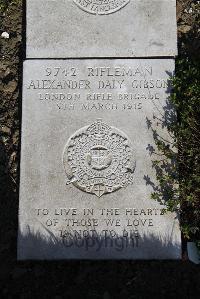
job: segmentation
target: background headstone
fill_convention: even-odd
[[[120,0],[116,1],[110,0],[105,1],[87,0],[61,0],[57,1],[47,0],[27,0],[27,58],[47,58],[112,57],[139,57],[174,56],[177,54],[176,0]]]

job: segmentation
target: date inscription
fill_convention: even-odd
[[[82,111],[100,111],[109,110],[114,112],[119,110],[124,112],[129,111],[138,112],[143,110],[144,105],[150,101],[158,101],[162,98],[163,90],[167,90],[170,86],[170,80],[163,78],[159,78],[155,75],[153,66],[149,65],[143,66],[139,65],[135,67],[121,66],[85,66],[79,67],[76,66],[68,67],[63,66],[49,67],[43,69],[41,79],[30,78],[25,87],[31,91],[36,91],[38,103],[51,106],[59,110]]]

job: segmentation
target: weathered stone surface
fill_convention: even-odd
[[[18,259],[169,259],[179,259],[181,255],[181,245],[179,225],[175,214],[163,214],[164,207],[151,198],[152,187],[156,187],[155,171],[152,167],[152,158],[148,151],[154,147],[153,135],[148,123],[160,122],[162,115],[168,111],[169,77],[174,71],[174,59],[136,59],[132,60],[120,59],[110,60],[106,59],[94,60],[41,60],[25,61],[24,67],[22,137],[19,224]],[[169,138],[166,131],[158,126],[157,130],[165,139]]]
[[[128,57],[175,56],[177,53],[176,20],[176,0],[109,0],[103,2],[94,0],[90,1],[86,0],[62,0],[58,1],[46,0],[27,0],[27,58],[45,58],[102,57]]]

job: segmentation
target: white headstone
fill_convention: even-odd
[[[149,154],[149,147],[154,146],[154,137],[147,123],[161,118],[167,106],[170,89],[169,78],[174,72],[174,59],[69,59],[65,60],[28,60],[24,64],[23,101],[20,196],[18,252],[18,259],[179,259],[181,255],[181,237],[177,215],[164,212],[165,206],[150,198],[156,184],[155,171],[152,167],[152,158]],[[165,139],[170,141],[167,131],[157,126],[158,133]],[[120,11],[131,10],[131,2]],[[79,14],[77,20],[73,19],[74,25],[79,19]],[[153,183],[148,184],[146,177]],[[75,4],[74,9],[80,10]],[[61,7],[65,2],[61,0]]]
[[[176,0],[61,0],[57,1],[47,0],[27,0],[27,58],[48,58],[113,57],[144,57],[167,56],[175,56],[177,52],[176,13]]]

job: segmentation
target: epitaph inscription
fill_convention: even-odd
[[[69,140],[65,148],[63,162],[68,178],[67,184],[71,183],[81,190],[94,194],[99,197],[105,194],[113,192],[121,188],[123,188],[133,183],[133,173],[135,169],[135,161],[133,157],[133,151],[129,139],[123,132],[104,123],[100,119],[87,127],[85,127],[77,131]]]
[[[74,0],[75,3],[83,10],[89,13],[101,15],[110,14],[115,12],[119,10],[129,3],[130,0]]]

